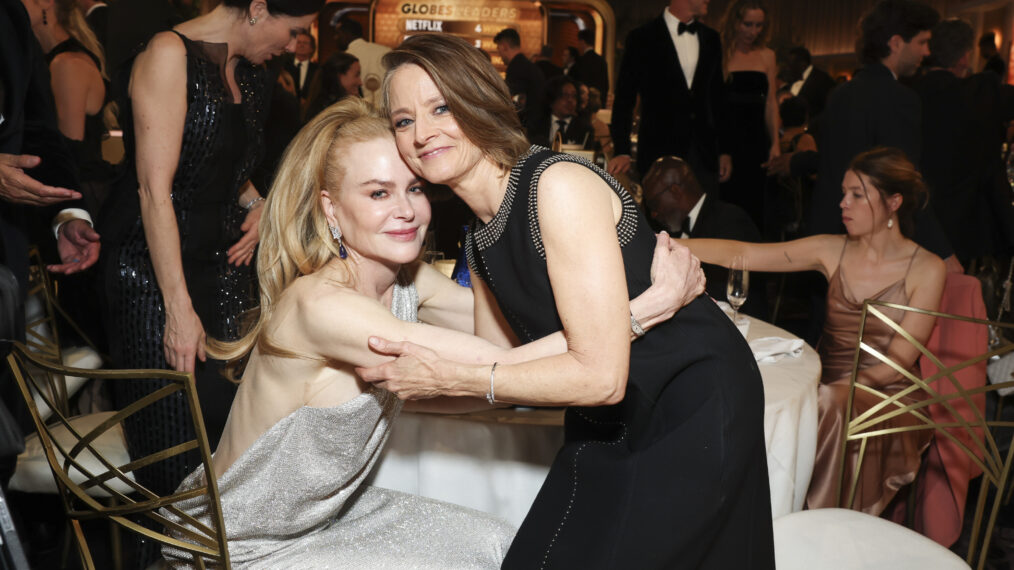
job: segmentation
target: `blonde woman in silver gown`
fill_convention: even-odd
[[[355,369],[390,360],[369,349],[369,336],[412,340],[460,362],[520,362],[566,351],[565,339],[558,333],[516,349],[503,349],[473,336],[472,294],[418,260],[431,211],[420,181],[401,160],[389,124],[358,98],[349,98],[324,110],[297,135],[285,154],[260,225],[259,278],[261,289],[260,313],[249,333],[236,343],[211,343],[209,353],[233,361],[249,356],[214,462],[232,562],[238,568],[498,568],[516,531],[505,522],[484,513],[404,493],[363,485],[403,404],[394,394],[361,381]],[[702,288],[695,258],[660,237],[655,253],[656,285],[630,303],[635,316],[650,325],[664,320]],[[475,399],[432,399],[414,408],[447,411],[482,408],[487,402]],[[206,498],[200,497],[180,505],[186,513],[209,522]],[[198,485],[206,475],[201,467],[183,481],[180,492]],[[167,547],[163,552],[172,565],[188,564],[182,553]]]

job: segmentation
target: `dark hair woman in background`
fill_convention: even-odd
[[[296,34],[309,26],[324,0],[225,0],[212,11],[154,36],[130,66],[129,86],[121,105],[127,167],[103,213],[104,258],[110,347],[115,366],[123,368],[166,368],[194,372],[205,424],[212,447],[217,446],[236,387],[220,376],[220,362],[205,360],[205,335],[223,339],[238,338],[242,313],[255,304],[254,280],[250,265],[257,242],[257,226],[264,198],[247,180],[262,154],[263,119],[272,89],[263,62],[295,48]],[[164,401],[159,409],[130,417],[126,427],[130,455],[136,459],[193,437],[182,399]],[[136,473],[138,480],[159,494],[170,493],[198,463],[193,455],[184,455],[163,470],[140,469]],[[156,381],[121,384],[114,396],[118,404],[151,392]]]
[[[362,84],[360,61],[353,55],[346,52],[336,52],[329,57],[315,75],[310,87],[308,103],[303,113],[303,123],[307,123],[325,108],[349,96],[360,96],[359,88]]]
[[[884,301],[937,311],[946,277],[943,260],[912,242],[913,215],[927,193],[919,173],[899,149],[881,148],[862,153],[853,160],[842,182],[841,213],[847,235],[819,235],[783,243],[758,244],[720,240],[687,240],[683,242],[705,262],[728,266],[734,256],[742,256],[751,271],[819,271],[828,279],[827,314],[819,349],[822,364],[817,453],[807,500],[809,508],[837,507],[838,468],[841,460],[845,410],[864,299]],[[924,430],[868,440],[863,475],[856,492],[856,509],[879,515],[903,485],[911,481],[919,467],[920,456],[932,434]],[[867,320],[865,341],[906,369],[917,366],[918,350],[879,319]],[[892,395],[911,384],[905,377],[866,352],[860,356],[858,382]],[[929,339],[935,320],[931,316],[880,308],[922,344]],[[881,399],[857,389],[852,414],[862,414]],[[903,414],[890,422],[892,428],[914,420]],[[845,464],[847,482],[856,457],[851,454]]]

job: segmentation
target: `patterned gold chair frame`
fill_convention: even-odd
[[[204,486],[182,493],[159,496],[134,480],[131,471],[153,465],[168,458],[197,449],[206,473],[213,474],[210,451],[192,374],[161,370],[90,370],[70,368],[43,360],[18,342],[8,357],[8,363],[30,410],[74,533],[83,567],[87,569],[95,568],[81,525],[82,520],[107,519],[119,527],[191,554],[194,566],[203,569],[208,561],[213,567],[231,568],[227,549],[216,478],[209,477]],[[98,422],[79,429],[80,423],[60,412],[52,400],[46,403],[54,412],[48,425],[42,418],[32,396],[32,387],[42,394],[40,374],[102,378],[109,382],[130,382],[135,380],[156,378],[164,381],[165,385]],[[133,458],[125,464],[115,464],[105,457],[96,441],[109,431],[120,429],[125,418],[152,404],[179,392],[183,392],[197,438],[141,458]],[[177,502],[207,494],[213,525],[209,527],[186,515],[174,506]],[[158,529],[169,529],[189,539],[183,542],[163,531],[150,530],[128,517],[147,517]],[[183,521],[185,526],[166,518],[159,510],[164,508]],[[96,497],[113,497],[113,505],[106,505]]]
[[[868,440],[914,430],[932,430],[935,438],[945,438],[965,452],[982,473],[982,481],[977,499],[966,562],[977,569],[983,568],[998,512],[1009,480],[1014,444],[1005,453],[997,440],[997,434],[1012,433],[1004,428],[1014,427],[1014,423],[985,418],[983,410],[973,403],[974,397],[1014,385],[1014,381],[997,384],[986,384],[970,389],[963,387],[954,376],[956,371],[985,362],[994,355],[1001,355],[1014,349],[1014,345],[1004,346],[975,355],[961,362],[946,365],[935,355],[885,314],[881,307],[936,316],[938,325],[945,319],[1011,329],[1014,325],[954,315],[876,301],[868,301],[864,304],[845,418],[851,418],[846,426],[839,480],[839,499],[844,492],[847,506],[853,504]],[[870,319],[877,319],[885,323],[935,365],[939,372],[925,378],[914,375],[865,342],[864,332]],[[855,382],[861,352],[871,354],[909,380],[912,384],[896,394],[886,394],[874,388]],[[857,390],[875,395],[881,400],[870,409],[853,417],[852,404]],[[845,481],[844,463],[849,456],[849,447],[858,445],[858,459],[850,478]],[[884,421],[907,414],[917,418],[915,424],[902,427],[884,427]],[[943,406],[952,421],[940,422],[934,420],[929,411],[931,405]],[[922,392],[928,398],[909,404],[901,398]]]
[[[99,368],[103,360],[95,346],[67,314],[57,301],[55,285],[48,273],[37,249],[33,248],[29,254],[31,262],[26,307],[26,346],[45,361],[60,362],[68,366],[79,368]],[[86,383],[84,378],[57,375],[50,375],[45,385],[46,393],[52,396],[61,414],[69,414],[70,398]],[[61,323],[69,325],[87,345],[63,349],[61,343],[57,316],[61,317]],[[37,393],[34,398],[44,417],[48,417],[51,412]]]

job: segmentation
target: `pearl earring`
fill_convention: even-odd
[[[890,218],[887,224],[888,229],[894,228],[892,227],[894,226],[893,217],[891,220]]]

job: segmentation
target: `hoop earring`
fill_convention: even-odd
[[[250,17],[249,20],[249,24],[252,26],[256,24],[257,22],[257,18],[253,17]]]
[[[342,234],[339,228],[335,226],[329,226],[332,236],[334,240],[338,241],[339,247],[339,256],[342,260],[347,258],[347,251],[344,246],[342,242]]]
[[[47,11],[44,8],[42,11],[42,24],[44,25],[48,25]]]

